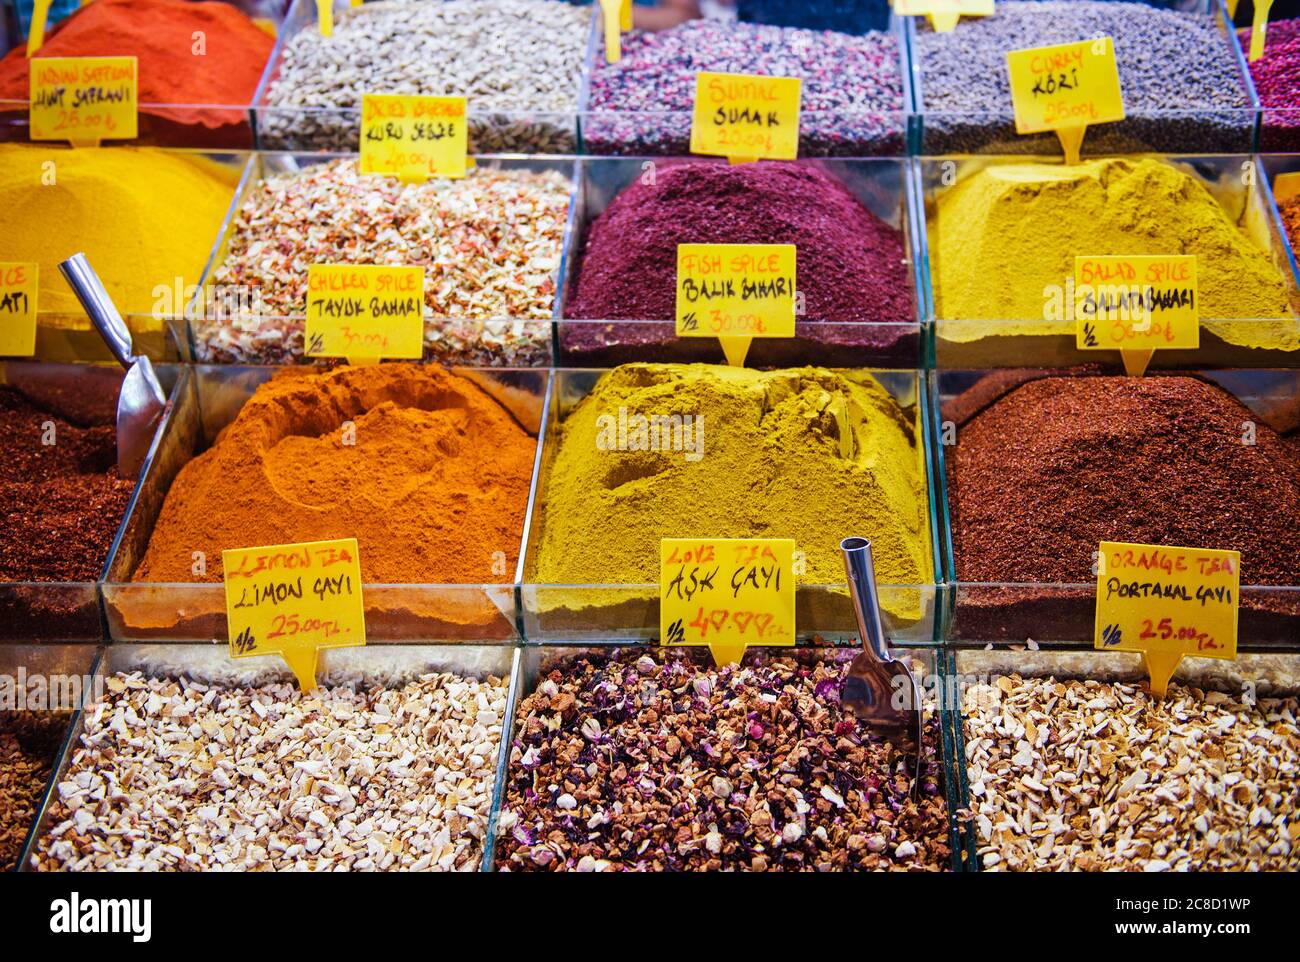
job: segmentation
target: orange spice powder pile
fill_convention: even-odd
[[[354,537],[358,540],[363,580],[373,584],[481,584],[509,582],[517,565],[536,442],[503,406],[470,381],[436,366],[388,364],[318,373],[287,369],[259,388],[211,448],[183,467],[169,491],[146,553],[132,580],[148,582],[220,581],[222,549]],[[207,572],[194,574],[195,552],[202,552]]]

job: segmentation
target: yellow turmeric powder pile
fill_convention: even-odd
[[[56,266],[77,251],[86,253],[120,312],[152,314],[161,299],[156,287],[171,292],[198,283],[234,194],[234,182],[215,164],[162,150],[119,147],[65,149],[32,145],[0,144],[0,261],[39,263],[39,311],[82,316],[82,308]],[[169,313],[180,313],[185,305],[174,296],[163,307]]]
[[[1231,213],[1199,179],[1169,163],[1151,159],[1094,159],[1074,166],[1040,163],[995,164],[962,176],[940,195],[930,213],[929,233],[937,312],[945,340],[964,342],[994,335],[1074,334],[1075,323],[1066,312],[1066,278],[1073,278],[1075,255],[1196,254],[1202,324],[1228,343],[1247,347],[1286,350],[1300,349],[1300,327],[1289,307],[1283,277],[1271,258],[1263,225],[1241,201]],[[1273,319],[1262,323],[1230,319]]]
[[[810,368],[771,371],[697,364],[628,364],[608,372],[564,420],[542,501],[540,551],[534,576],[543,584],[657,584],[661,537],[792,537],[807,560],[800,584],[840,584],[846,581],[839,541],[850,534],[872,539],[877,578],[882,584],[911,585],[932,582],[925,460],[914,421],[870,374]]]
[[[170,488],[144,557],[132,580],[147,582],[220,581],[223,549],[356,537],[363,579],[370,584],[482,584],[510,582],[517,562],[534,461],[535,439],[496,401],[470,381],[436,366],[386,364],[324,373],[287,369],[260,387],[209,449],[184,466]],[[207,571],[195,573],[195,552],[202,552]]]

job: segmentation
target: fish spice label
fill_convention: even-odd
[[[795,333],[797,246],[786,244],[679,244],[677,251],[676,334],[683,337],[793,337]]]

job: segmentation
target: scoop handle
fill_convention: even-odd
[[[869,540],[859,537],[850,537],[842,540],[841,544],[851,597],[864,649],[869,651],[883,664],[893,660],[883,628],[871,545]]]
[[[117,360],[123,367],[129,369],[133,358],[132,337],[121,315],[109,296],[97,274],[91,266],[84,254],[79,252],[59,264],[59,270],[75,294],[94,325]]]

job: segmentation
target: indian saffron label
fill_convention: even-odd
[[[785,244],[754,245],[738,244],[680,244],[677,251],[676,334],[682,337],[719,337],[732,360],[733,348],[747,350],[752,338],[794,337],[795,331],[797,246]],[[740,351],[740,360],[732,363],[743,363],[744,351]]]
[[[222,555],[231,657],[236,659],[279,654],[294,672],[303,691],[314,689],[319,651],[323,649],[365,646],[366,636],[358,550],[355,538],[328,541],[226,550]]]
[[[793,539],[665,539],[661,539],[660,628],[663,645],[707,645],[719,665],[739,662],[748,645],[791,646],[795,640],[795,579],[793,571],[794,543]]]
[[[1082,350],[1148,350],[1162,348],[1199,348],[1199,301],[1197,287],[1197,260],[1195,255],[1158,255],[1154,256],[1080,256],[1075,258],[1076,346]]]
[[[955,28],[961,16],[990,16],[994,14],[994,0],[893,0],[893,8],[895,13],[901,16],[928,16],[935,32],[949,32]]]
[[[701,72],[696,74],[696,90],[693,109],[690,150],[696,154],[727,157],[736,160],[772,159],[795,160],[798,154],[802,83],[798,78]]]
[[[1067,44],[1008,51],[1006,56],[1017,133],[1027,134],[1122,120],[1125,115],[1113,43],[1109,36]]]
[[[308,275],[305,352],[308,356],[376,359],[387,358],[422,358],[423,352],[424,270],[414,266],[361,265],[310,265]]]
[[[1161,696],[1184,655],[1234,660],[1237,654],[1240,554],[1235,551],[1103,542],[1099,546],[1094,647],[1102,651],[1142,651],[1146,660],[1153,690]]]
[[[384,174],[417,181],[433,178],[462,178],[466,175],[468,150],[467,127],[467,101],[465,97],[445,97],[366,94],[363,98],[360,143],[360,171],[364,174]]]
[[[0,357],[28,357],[35,353],[37,321],[38,263],[0,263]]]
[[[30,61],[29,136],[32,141],[69,141],[75,144],[92,144],[107,140],[136,139],[138,132],[138,107],[137,58],[133,56],[112,57],[36,57]]]

